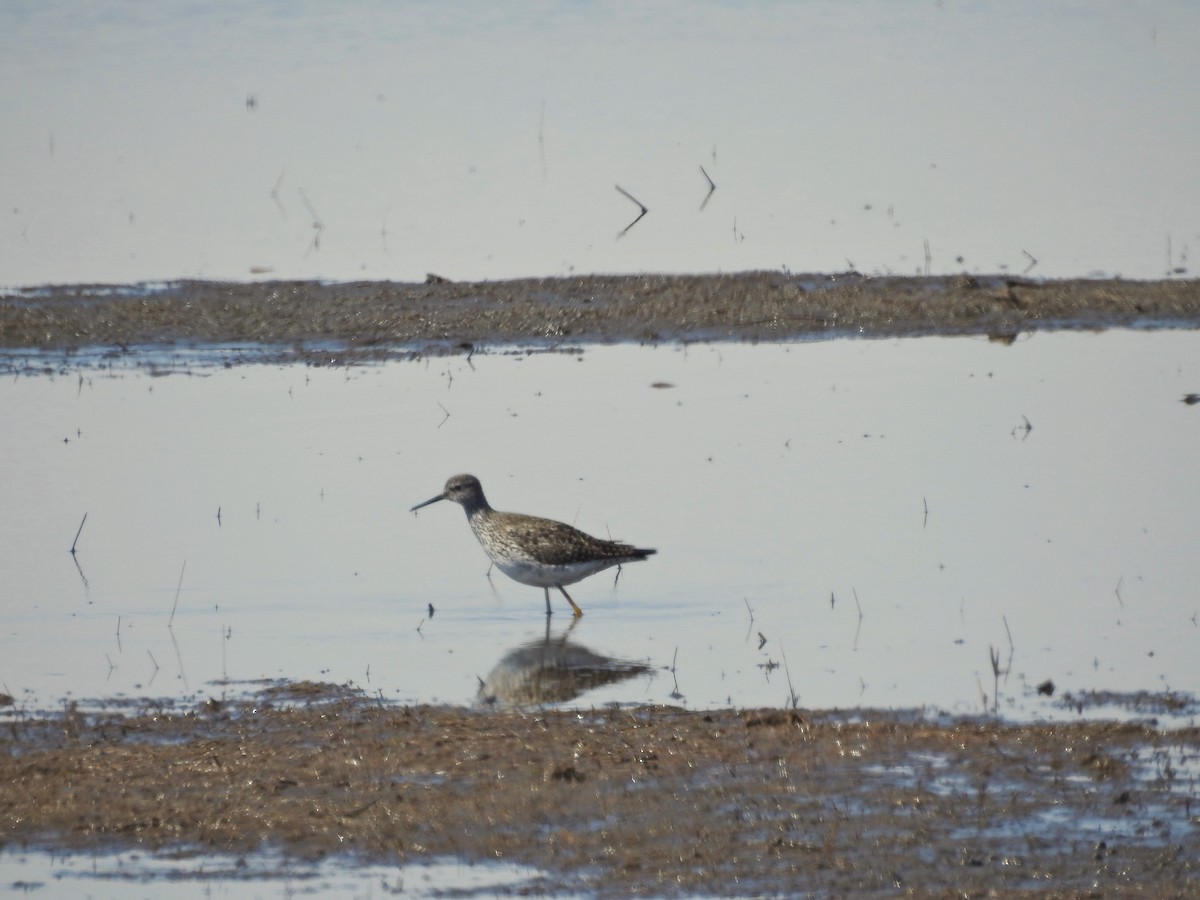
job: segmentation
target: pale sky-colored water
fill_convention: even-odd
[[[1035,334],[1006,346],[972,338],[587,349],[579,354],[485,355],[342,369],[247,366],[154,377],[137,370],[10,378],[0,382],[0,405],[19,427],[0,429],[4,618],[0,642],[0,684],[26,708],[53,707],[63,698],[164,697],[185,701],[221,693],[220,679],[288,678],[354,683],[396,702],[473,703],[479,684],[509,651],[545,635],[543,592],[493,574],[459,507],[444,503],[408,513],[460,470],[478,475],[494,507],[543,515],[659,550],[650,560],[589,578],[570,589],[586,613],[568,639],[596,654],[649,663],[658,673],[588,692],[573,702],[680,703],[688,707],[784,705],[789,699],[787,672],[801,704],[812,707],[921,707],[972,714],[993,691],[989,646],[1013,656],[999,709],[1013,718],[1074,715],[1031,693],[1046,678],[1062,691],[1198,691],[1200,480],[1195,467],[1200,415],[1179,400],[1200,378],[1195,331]],[[560,597],[550,631],[559,640],[571,619]],[[76,565],[67,551],[85,512]]]
[[[905,273],[930,272],[1005,271],[1055,277],[1104,273],[1143,278],[1194,268],[1189,257],[1200,244],[1200,180],[1191,176],[1200,148],[1200,8],[1187,0],[1067,3],[1024,2],[575,4],[305,3],[4,3],[0,19],[0,285],[181,278],[421,279],[430,271],[457,279],[643,271],[702,272],[764,268]],[[618,184],[650,208],[650,214],[618,240],[638,208],[614,189]],[[703,166],[718,187],[705,207]]]
[[[48,900],[84,896],[95,899],[150,895],[181,900],[207,900],[215,896],[231,900],[261,900],[266,897],[365,897],[401,895],[418,898],[438,898],[451,891],[462,897],[491,897],[512,894],[539,896],[546,874],[531,867],[502,862],[471,864],[437,858],[425,864],[394,866],[349,861],[335,857],[318,860],[298,860],[268,851],[235,855],[124,851],[63,854],[13,848],[0,852],[0,876],[16,888]]]

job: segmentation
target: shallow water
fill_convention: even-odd
[[[569,704],[676,703],[690,707],[784,705],[819,707],[929,707],[965,714],[993,707],[1015,719],[1077,715],[1062,693],[1199,690],[1195,535],[1200,532],[1200,415],[1179,398],[1197,387],[1200,340],[1195,332],[1038,333],[1008,346],[971,337],[674,347],[596,347],[574,354],[480,355],[337,369],[292,366],[188,367],[162,378],[136,368],[11,377],[0,383],[0,455],[8,469],[0,489],[0,572],[5,612],[0,640],[0,686],[22,710],[150,697],[185,703],[242,689],[259,678],[352,682],[393,702],[472,703],[529,642],[549,641],[544,659],[611,659],[650,666],[607,684],[589,680]],[[494,506],[558,518],[660,551],[652,559],[584,580],[571,591],[586,615],[574,624],[561,597],[547,632],[542,593],[492,573],[458,508],[447,503],[408,513],[459,470],[478,474]],[[1104,716],[1136,714],[1118,704],[1097,709]],[[1047,679],[1057,687],[1053,698],[1033,691]]]
[[[1097,272],[1143,278],[1193,271],[1199,236],[1200,180],[1188,176],[1200,151],[1200,16],[1190,0],[972,3],[516,4],[361,3],[334,7],[278,2],[225,7],[169,2],[150,5],[93,0],[85,4],[0,3],[0,285],[181,278],[423,279],[428,271],[459,280],[609,272],[695,272],[775,269],[912,273],[996,272],[1070,278]],[[640,212],[618,185],[650,211],[618,238]]]
[[[538,895],[539,870],[511,864],[469,865],[448,861],[398,867],[373,864],[348,865],[334,858],[311,863],[265,852],[251,855],[133,852],[54,854],[39,851],[0,851],[0,882],[14,892],[40,898],[86,896],[93,899],[130,897],[138,889],[177,899],[218,897],[241,900],[269,897],[389,897],[492,897],[504,894]]]

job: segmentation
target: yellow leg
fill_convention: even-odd
[[[581,609],[573,600],[561,585],[556,585],[573,609],[574,617],[577,618],[581,617],[583,613]],[[548,596],[548,589],[547,591],[547,598]]]

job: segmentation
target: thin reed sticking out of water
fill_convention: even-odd
[[[87,518],[88,513],[85,512],[69,551],[73,557],[76,553],[77,543]]]
[[[172,609],[168,624],[168,629],[171,629],[177,608],[186,566],[186,558],[182,565],[176,592]]]

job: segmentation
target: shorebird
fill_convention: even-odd
[[[499,569],[518,583],[544,588],[547,616],[552,614],[549,587],[556,587],[568,601],[576,618],[583,612],[563,587],[616,565],[645,559],[657,550],[637,548],[622,542],[599,539],[558,521],[521,514],[494,510],[487,502],[479,480],[474,475],[460,474],[449,478],[440,494],[411,508],[412,512],[439,501],[450,500],[460,504],[464,509],[473,532],[490,558]]]

